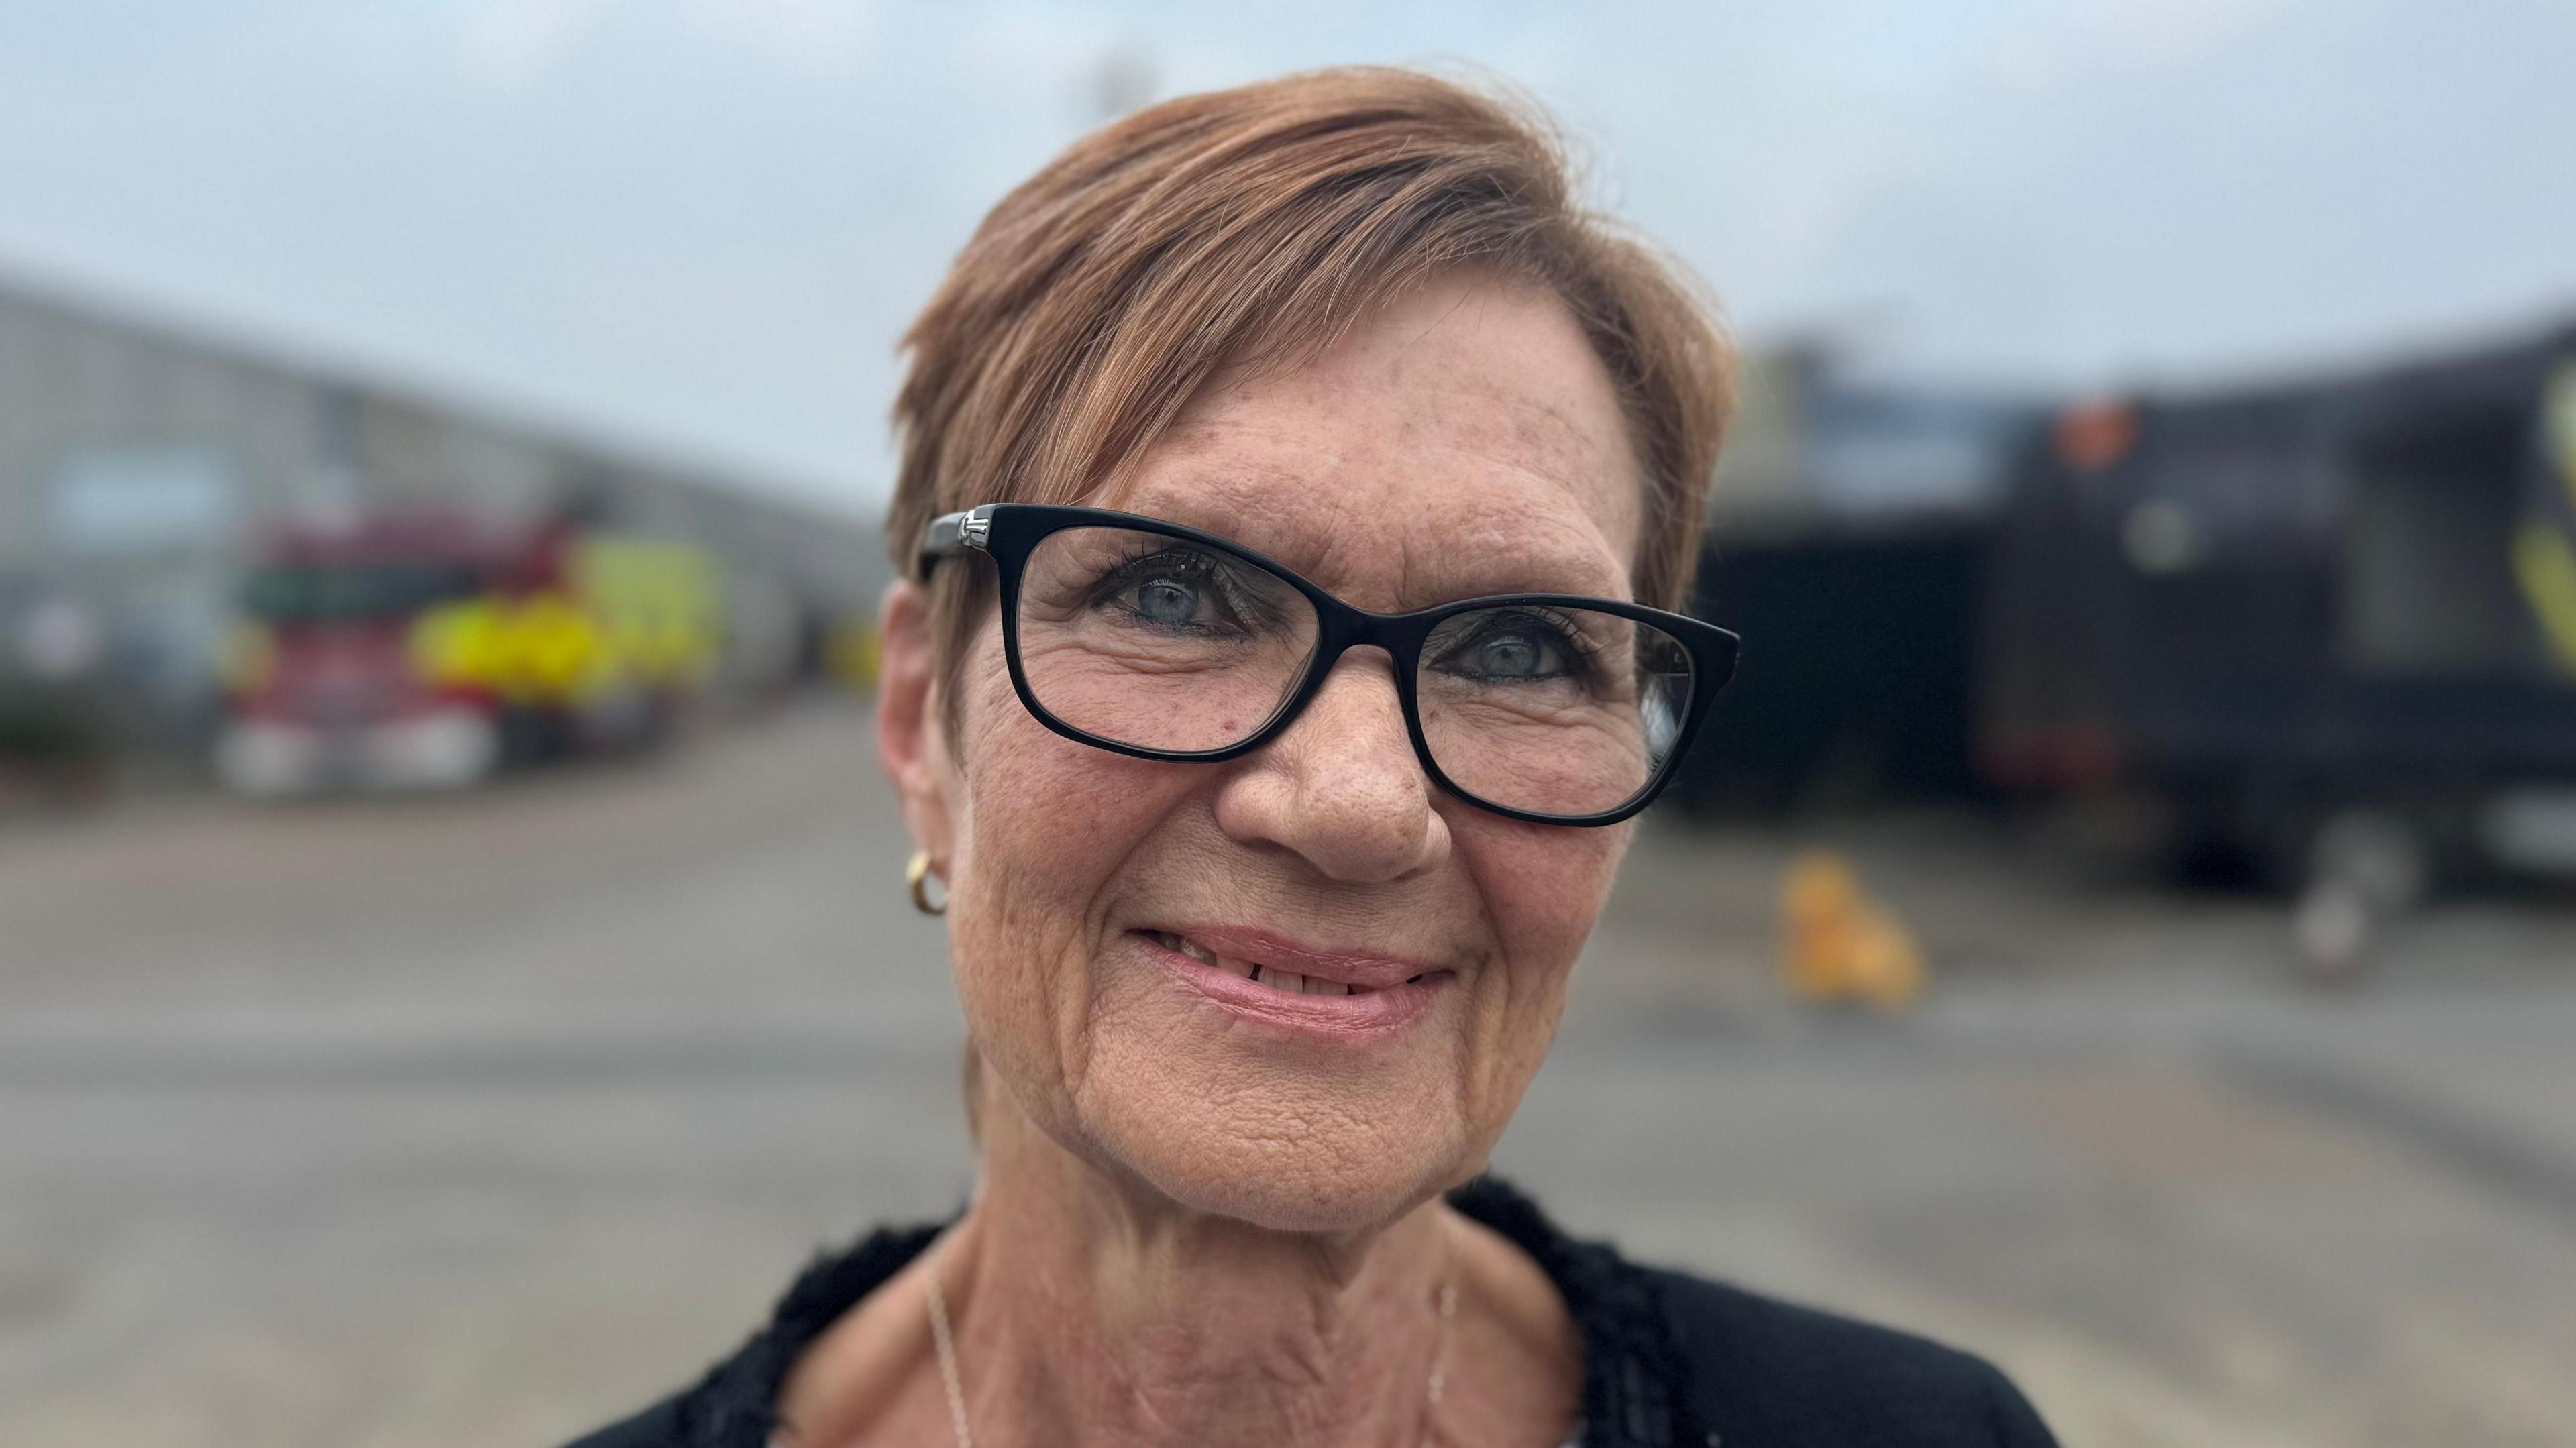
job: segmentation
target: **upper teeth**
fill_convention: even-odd
[[[1236,958],[1223,957],[1194,939],[1167,932],[1156,932],[1154,937],[1159,944],[1202,964],[1224,970],[1290,994],[1343,995],[1361,992],[1345,983],[1276,970],[1266,970],[1255,964]]]

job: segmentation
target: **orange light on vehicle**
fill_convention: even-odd
[[[2118,461],[2136,444],[2140,424],[2135,408],[2123,403],[2105,401],[2080,404],[2060,414],[2051,435],[2054,454],[2063,465],[2080,472],[2098,471]]]

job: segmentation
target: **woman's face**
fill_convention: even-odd
[[[1542,1059],[1559,1019],[1570,969],[1606,895],[1630,830],[1522,824],[1463,804],[1430,785],[1409,742],[1388,658],[1376,649],[1349,652],[1295,724],[1260,752],[1223,764],[1175,764],[1122,757],[1051,734],[1014,697],[995,621],[969,647],[955,750],[940,740],[935,698],[887,750],[916,829],[948,866],[952,954],[968,1024],[993,1077],[1052,1139],[1094,1165],[1189,1207],[1281,1229],[1347,1231],[1382,1222],[1479,1170]],[[1566,308],[1543,292],[1461,278],[1417,291],[1303,367],[1214,387],[1120,485],[1090,502],[1204,528],[1271,555],[1359,608],[1392,613],[1482,594],[1537,590],[1628,598],[1641,509],[1639,471],[1611,382]]]

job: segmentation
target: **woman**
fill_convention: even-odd
[[[879,743],[915,842],[913,901],[945,916],[971,1046],[967,1091],[984,1170],[971,1207],[945,1227],[887,1231],[807,1272],[763,1332],[695,1387],[586,1445],[1069,1445],[2044,1445],[2046,1430],[1994,1369],[1925,1342],[1761,1300],[1566,1239],[1528,1201],[1477,1175],[1551,1042],[1571,969],[1644,807],[1733,665],[1733,637],[1677,615],[1729,396],[1728,355],[1700,305],[1664,264],[1577,208],[1545,133],[1495,100],[1410,72],[1341,70],[1166,103],[1085,138],[996,207],[911,332],[891,537],[905,571],[885,604]]]

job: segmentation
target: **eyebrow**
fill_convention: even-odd
[[[1426,552],[1408,547],[1395,602],[1396,612],[1427,608],[1469,598],[1522,593],[1553,593],[1634,601],[1626,573],[1612,554],[1584,547],[1534,549],[1526,534]],[[1228,465],[1190,472],[1194,486],[1184,493],[1128,490],[1091,503],[1200,529],[1272,559],[1339,596],[1350,580],[1334,576],[1330,562],[1331,542],[1304,528],[1264,528],[1261,505],[1280,487],[1301,486],[1306,480],[1293,474]],[[1498,529],[1512,526],[1497,517],[1466,520]]]
[[[1547,592],[1630,599],[1633,592],[1627,571],[1615,554],[1586,540],[1557,543],[1523,521],[1520,531],[1510,538],[1443,547],[1420,562],[1423,578],[1441,596],[1433,602],[1480,595],[1516,592]],[[1470,520],[1499,528],[1514,526],[1500,518]]]

